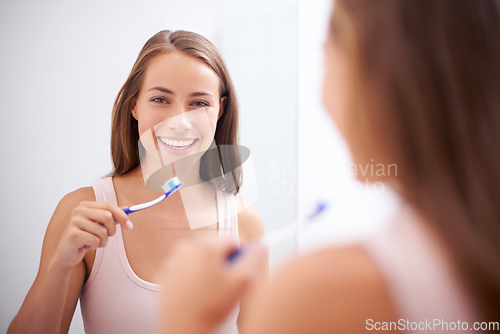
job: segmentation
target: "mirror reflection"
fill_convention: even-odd
[[[37,276],[32,291],[44,286],[43,291],[60,290],[61,285],[54,278],[45,286],[41,283],[53,266],[66,270],[72,291],[64,304],[62,328],[77,332],[83,331],[78,308],[73,319],[72,314],[80,296],[83,318],[92,319],[98,312],[95,303],[103,291],[92,292],[91,285],[99,286],[100,271],[112,260],[96,250],[109,250],[113,242],[118,250],[115,259],[125,259],[124,269],[131,281],[153,293],[157,290],[155,275],[156,265],[176,240],[206,234],[224,235],[242,244],[293,220],[294,212],[278,215],[270,203],[286,203],[293,207],[295,195],[269,192],[270,158],[279,164],[293,163],[295,157],[292,143],[295,136],[294,101],[277,101],[276,95],[294,88],[295,40],[296,4],[289,1],[279,1],[265,8],[249,2],[236,6],[228,0],[179,4],[151,2],[165,9],[152,14],[150,10],[103,4],[92,28],[83,23],[97,13],[93,4],[77,8],[49,2],[43,8],[36,4],[26,11],[25,4],[3,4],[13,15],[2,23],[13,33],[6,41],[16,50],[5,63],[21,64],[17,69],[4,67],[5,79],[1,91],[10,95],[1,102],[3,110],[17,110],[21,112],[7,114],[1,134],[9,138],[22,129],[25,135],[8,149],[17,152],[28,146],[30,154],[21,158],[16,168],[6,167],[5,175],[15,176],[4,182],[12,198],[20,197],[27,189],[33,189],[37,210],[22,210],[15,204],[5,211],[8,220],[19,221],[19,225],[2,228],[16,254],[12,282],[17,288],[5,294],[12,303],[0,326],[5,330],[18,310],[36,308],[37,302],[29,299],[37,293],[30,293],[21,308],[21,302]],[[163,51],[151,58],[142,68],[144,78],[133,83],[134,59],[146,40],[154,33],[166,27],[196,32],[210,40],[208,48],[220,55],[207,63],[192,55],[174,51]],[[153,200],[160,195],[158,185],[174,174],[187,184],[158,205],[126,216],[121,208]],[[284,257],[294,256],[294,240],[272,250],[269,255],[272,267]],[[148,165],[148,175],[143,174],[140,151],[160,151],[161,161],[147,160],[161,165]],[[222,331],[231,331],[246,305],[243,299]],[[192,4],[208,15],[206,19],[185,19]],[[31,39],[35,54],[20,42],[35,30],[39,32]],[[42,18],[17,22],[14,18],[39,13]],[[172,126],[167,120],[176,121],[175,132],[164,131]],[[262,25],[257,29],[252,25],[258,14]],[[148,133],[157,140],[142,145]],[[27,238],[29,246],[21,250],[19,241]],[[131,19],[147,12],[140,24]],[[267,36],[283,34],[279,41],[272,41]],[[277,119],[284,127],[279,134],[275,127]],[[28,179],[21,166],[31,166]],[[85,321],[85,329],[92,333],[91,321]],[[44,237],[42,261],[39,268],[40,250]],[[267,264],[262,270],[262,277],[268,277]],[[225,68],[221,71],[213,63],[221,62]],[[41,317],[49,322],[57,318],[45,315]],[[248,17],[241,18],[241,11],[247,11]],[[275,17],[277,10],[288,14]],[[289,52],[288,57],[281,58],[282,51]],[[153,309],[145,307],[141,312],[147,313]],[[161,64],[169,64],[171,68],[162,68]],[[29,90],[30,100],[23,98]],[[119,293],[104,289],[108,293]]]

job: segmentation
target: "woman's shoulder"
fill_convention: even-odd
[[[61,199],[54,213],[53,218],[51,222],[61,220],[57,218],[65,218],[70,216],[74,208],[78,206],[81,202],[88,201],[95,201],[95,195],[92,187],[82,187],[67,194]],[[62,220],[66,222],[66,219]]]
[[[255,207],[249,202],[239,196],[235,196],[237,206],[238,216],[238,227],[240,238],[240,242],[254,239],[264,234],[265,232],[262,219],[259,213]]]
[[[290,333],[301,332],[356,333],[365,332],[368,319],[376,321],[396,321],[396,315],[386,283],[381,273],[370,257],[361,246],[354,245],[342,247],[334,247],[310,254],[286,266],[277,272],[270,285],[265,288],[255,300],[254,315],[252,324],[248,324],[250,328],[249,332],[285,332]]]
[[[256,208],[248,201],[241,197],[236,195],[234,195],[236,202],[239,218],[242,217],[248,219],[256,219],[261,220],[261,216],[260,215]]]
[[[45,252],[42,250],[42,256],[49,249],[49,253],[53,252],[59,239],[67,225],[70,217],[74,209],[83,201],[94,201],[95,199],[94,193],[92,187],[83,187],[71,192],[67,194],[60,200],[48,224],[44,240],[44,246]]]
[[[80,202],[85,201],[95,201],[95,194],[93,188],[90,186],[86,187],[82,187],[71,192],[67,194],[61,199],[60,204],[67,205],[67,206],[78,205]]]

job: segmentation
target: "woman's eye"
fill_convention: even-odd
[[[168,103],[168,101],[164,98],[160,97],[156,97],[151,100],[153,102],[164,103]]]
[[[203,101],[195,101],[197,102],[193,102],[192,105],[199,107],[204,107],[209,106],[208,103],[207,103]]]

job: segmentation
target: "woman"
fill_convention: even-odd
[[[48,226],[43,246],[39,272],[19,312],[11,324],[9,332],[51,333],[68,331],[77,302],[79,297],[86,333],[150,333],[156,329],[156,317],[160,286],[157,277],[159,264],[169,257],[174,243],[201,233],[214,236],[223,234],[240,243],[263,234],[262,223],[256,210],[235,196],[241,184],[242,175],[238,168],[241,163],[237,151],[237,130],[238,110],[235,92],[225,64],[214,46],[202,36],[186,31],[161,31],[148,40],[139,55],[126,82],[120,91],[114,104],[111,147],[114,169],[110,175],[89,187],[79,189],[65,196],[59,204]],[[162,182],[174,175],[178,176],[185,184],[180,190],[156,206],[127,216],[120,208],[149,201],[160,196]],[[220,328],[221,333],[232,331],[238,314],[238,305]],[[226,147],[228,157],[218,157],[219,147]],[[156,160],[163,162],[155,171]],[[147,142],[154,142],[152,150]]]
[[[402,201],[401,213],[388,227],[365,242],[326,250],[299,260],[276,274],[270,286],[257,292],[241,332],[248,333],[305,333],[422,332],[479,332],[483,330],[499,330],[479,321],[500,321],[500,208],[497,202],[500,197],[500,44],[500,2],[495,0],[482,1],[386,0],[336,0],[325,48],[327,68],[324,83],[324,101],[330,115],[347,141],[355,163],[397,163],[398,176],[371,176],[372,181],[383,181],[398,193]],[[230,241],[224,245],[206,241],[182,246],[170,260],[164,280],[166,288],[163,300],[163,332],[173,332],[181,328],[192,333],[208,333],[223,319],[226,312],[251,280],[248,274],[258,261],[258,254],[248,251],[237,266],[225,268],[221,261],[235,246]],[[173,272],[171,266],[179,262],[182,255],[183,263],[195,275],[205,275],[225,282],[225,296],[214,299],[180,271]],[[171,312],[173,306],[184,307],[181,298],[166,298],[176,281],[181,281],[191,288],[176,294],[189,301],[190,291],[206,296],[187,316],[174,319]],[[203,265],[190,266],[202,259],[194,259],[193,252],[206,254]],[[222,269],[212,270],[219,264]]]

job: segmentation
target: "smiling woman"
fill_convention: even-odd
[[[139,124],[139,135],[143,136],[147,130],[153,128],[156,135],[154,140],[159,140],[161,148],[160,152],[166,164],[174,164],[177,173],[186,171],[180,165],[173,163],[179,159],[196,154],[200,156],[207,151],[214,138],[217,121],[224,113],[224,103],[227,99],[226,95],[219,98],[219,79],[213,70],[202,60],[184,54],[178,51],[172,51],[156,57],[149,65],[142,88],[138,96],[136,104],[132,110],[132,115]],[[189,166],[189,172],[199,170],[199,160],[197,167]],[[181,179],[187,179],[187,175],[182,174]],[[232,145],[236,147],[234,143],[218,143]]]
[[[227,158],[218,156],[218,146],[233,147],[228,150],[233,166],[239,165],[237,150],[237,105],[234,88],[223,60],[213,45],[200,35],[185,31],[161,31],[148,40],[139,55],[127,80],[118,94],[113,111],[111,148],[114,168],[111,174],[88,187],[79,189],[65,196],[59,204],[47,228],[38,274],[19,312],[11,324],[9,332],[28,331],[58,332],[68,330],[79,297],[86,333],[152,333],[156,328],[156,311],[160,288],[157,277],[161,264],[170,255],[172,248],[178,241],[201,235],[224,236],[235,249],[239,242],[263,235],[262,221],[256,210],[236,195],[242,182],[242,174],[235,169],[226,183],[214,180],[223,177],[221,170],[229,170],[220,164]],[[147,210],[135,213],[130,218],[119,208],[152,200],[159,196],[155,187],[146,186],[149,175],[145,173],[147,162],[157,158],[161,161],[161,172],[167,177],[177,175],[185,185],[165,201]],[[240,307],[245,310],[245,300],[241,300],[219,329],[219,333],[230,333],[235,326]],[[267,262],[261,268],[262,277],[267,277]]]

